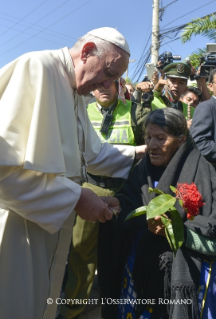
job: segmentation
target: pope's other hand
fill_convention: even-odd
[[[74,209],[77,214],[83,219],[89,221],[95,222],[97,221],[102,222],[106,222],[107,220],[111,220],[113,216],[113,212],[109,209],[105,202],[99,197],[91,190],[86,188],[82,188],[81,191],[81,195]]]

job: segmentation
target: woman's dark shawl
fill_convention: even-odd
[[[115,319],[117,315],[117,306],[105,304],[105,298],[119,299],[122,282],[123,271],[130,249],[132,240],[136,233],[141,230],[142,236],[137,247],[133,274],[137,298],[146,299],[163,298],[174,300],[181,299],[192,299],[193,309],[188,305],[173,304],[166,306],[154,306],[154,318],[159,318],[159,314],[164,313],[164,318],[181,319],[198,319],[196,292],[198,288],[202,256],[186,248],[184,244],[174,258],[165,237],[154,235],[148,229],[145,215],[140,216],[124,222],[127,215],[133,210],[148,203],[156,194],[148,194],[148,188],[153,187],[152,172],[153,167],[150,162],[148,153],[144,158],[137,164],[122,188],[115,196],[121,201],[122,211],[116,224],[110,221],[100,225],[98,245],[98,274],[100,294],[103,299],[102,312],[103,319]],[[208,163],[194,147],[190,136],[176,153],[161,176],[157,188],[168,194],[173,195],[169,185],[175,186],[179,183],[195,183],[204,200],[205,204],[200,210],[199,215],[192,221],[187,220],[186,214],[177,202],[176,207],[181,215],[184,225],[197,233],[212,238],[216,238],[216,174],[212,165]],[[137,319],[145,307],[136,306]]]

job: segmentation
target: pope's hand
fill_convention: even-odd
[[[118,199],[116,197],[108,196],[106,197],[101,197],[102,199],[108,206],[113,212],[116,216],[117,215],[120,213],[121,209],[120,203]]]
[[[82,188],[81,191],[81,195],[74,209],[77,214],[83,219],[88,221],[97,222],[95,221],[105,222],[112,219],[113,215],[113,214],[112,210],[108,208],[107,204],[91,190],[86,188]]]

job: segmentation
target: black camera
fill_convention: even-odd
[[[179,55],[172,55],[172,53],[167,51],[164,52],[159,56],[158,61],[162,61],[163,63],[163,65],[159,67],[160,66],[156,66],[159,70],[160,68],[162,69],[169,64],[174,62],[175,59],[175,61],[179,61],[181,60],[181,56]]]
[[[209,43],[206,45],[207,49],[206,48],[207,53],[203,54],[204,55],[199,58],[200,60],[200,72],[199,74],[195,74],[195,76],[192,76],[191,80],[197,79],[196,80],[200,79],[200,77],[204,77],[207,80],[212,70],[216,68],[216,44],[213,44]],[[188,63],[190,66],[190,62],[189,58],[185,58],[187,64]]]
[[[212,70],[216,68],[216,52],[209,52],[205,54],[200,58],[201,60],[201,65],[202,63],[200,70],[200,77],[204,77],[208,78]]]
[[[146,107],[151,108],[151,102],[153,101],[154,97],[152,90],[151,92],[147,92],[142,94],[141,99],[141,103],[143,107]]]
[[[113,117],[112,114],[107,113],[105,114],[104,115],[101,125],[100,132],[106,134],[109,132],[109,128],[111,125]]]

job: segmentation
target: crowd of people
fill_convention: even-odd
[[[123,35],[113,28],[104,27],[87,32],[70,50],[66,47],[60,50],[26,53],[1,69],[0,106],[0,241],[1,319],[74,319],[79,317],[87,302],[74,303],[73,300],[88,300],[97,268],[100,296],[103,301],[101,319],[216,319],[216,128],[216,68],[211,71],[209,78],[199,77],[195,83],[188,82],[195,69],[185,62],[170,63],[163,68],[161,62],[151,78],[134,85],[121,77],[127,68],[130,55],[129,45]],[[125,221],[128,215],[137,208],[148,205],[158,194],[149,192],[149,188],[156,188],[167,194],[172,194],[170,186],[176,187],[180,183],[195,184],[201,194],[204,204],[192,221],[187,218],[187,209],[175,204],[184,226],[184,242],[175,256],[166,237],[165,224],[160,216],[149,219],[144,215]],[[57,301],[61,292],[64,275],[63,294],[67,303],[61,305],[57,315]],[[132,300],[145,302],[106,302],[105,300]]]

